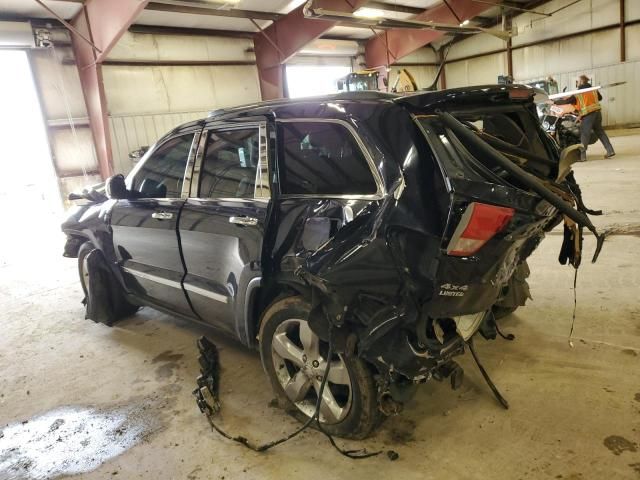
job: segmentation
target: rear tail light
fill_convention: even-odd
[[[467,207],[447,247],[447,254],[454,256],[468,256],[475,253],[489,240],[497,233],[504,229],[514,215],[514,209],[475,202],[471,202]]]

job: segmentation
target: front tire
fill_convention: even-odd
[[[140,307],[127,301],[124,291],[113,277],[107,266],[101,251],[96,248],[91,242],[86,242],[78,249],[78,270],[81,284],[85,297],[83,301],[87,308],[85,317],[110,326],[120,319],[134,314]]]
[[[320,339],[307,324],[311,305],[301,297],[294,296],[274,301],[262,315],[260,333],[260,351],[263,367],[268,376],[279,405],[302,423],[306,422],[314,413],[319,387],[327,365],[328,344]],[[367,437],[377,425],[381,417],[378,407],[375,382],[371,370],[361,359],[351,356],[334,354],[323,394],[320,410],[320,422],[324,430],[333,435],[346,438],[359,439]]]

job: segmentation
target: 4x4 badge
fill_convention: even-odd
[[[448,283],[441,285],[439,295],[442,296],[457,297],[461,297],[465,295],[465,293],[468,289],[468,285],[458,285]]]

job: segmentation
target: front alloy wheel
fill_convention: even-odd
[[[364,438],[375,428],[381,417],[378,408],[375,384],[370,367],[357,357],[335,354],[328,358],[328,343],[321,340],[310,328],[307,321],[311,307],[302,297],[292,296],[276,301],[267,308],[262,317],[260,331],[260,350],[262,362],[280,406],[304,423],[314,414],[323,377],[330,361],[330,368],[320,404],[319,418],[324,430],[331,434],[348,438]]]

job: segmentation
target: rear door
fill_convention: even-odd
[[[201,127],[196,127],[165,139],[154,150],[127,178],[128,188],[136,198],[125,200],[118,200],[112,211],[111,224],[116,255],[124,273],[125,283],[129,291],[148,302],[189,316],[193,314],[181,286],[184,270],[181,258],[177,228],[180,212],[188,193],[190,172]]]
[[[267,125],[265,121],[252,121],[231,125],[218,123],[205,128],[200,141],[190,196],[184,205],[180,219],[179,230],[186,269],[186,273],[183,284],[194,310],[201,319],[237,336],[241,341],[248,343],[245,311],[246,297],[260,283],[262,243],[270,196],[267,150]]]

